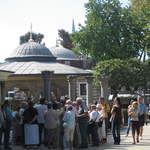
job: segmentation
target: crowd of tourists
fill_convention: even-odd
[[[58,149],[71,150],[74,148],[88,148],[89,145],[97,147],[101,144],[105,144],[107,141],[107,132],[111,129],[114,141],[114,144],[119,145],[121,141],[120,134],[121,124],[124,124],[124,116],[122,106],[119,97],[114,98],[112,106],[107,103],[103,97],[100,97],[97,103],[93,104],[86,105],[86,104],[81,97],[77,97],[75,101],[71,101],[68,97],[59,102],[48,102],[43,98],[40,99],[38,104],[34,104],[33,101],[23,102],[21,104],[15,111],[11,110],[10,102],[6,100],[1,107],[0,114],[0,145],[3,144],[5,149],[11,149],[13,145],[21,144],[23,146],[27,148],[38,148],[42,144],[43,144],[50,149]],[[142,138],[143,128],[145,120],[145,117],[147,113],[147,109],[144,103],[142,97],[138,97],[135,101],[131,102],[131,104],[128,108],[128,122],[127,137],[129,133],[130,127],[132,127],[133,144],[135,144]],[[135,133],[137,133],[136,139],[135,137]]]

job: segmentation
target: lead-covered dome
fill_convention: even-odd
[[[31,61],[29,60],[35,61],[33,60],[38,61],[51,61],[56,59],[57,58],[53,56],[53,55],[48,48],[43,45],[33,41],[29,41],[29,42],[23,44],[17,47],[9,57],[4,60],[9,61]]]
[[[68,48],[60,47],[51,47],[50,50],[52,54],[56,57],[57,57],[57,60],[79,60],[72,50],[66,49]]]

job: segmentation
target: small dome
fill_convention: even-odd
[[[54,47],[50,48],[51,53],[56,57],[57,57],[58,60],[79,60],[76,56],[73,51],[63,47]]]
[[[19,61],[34,60],[47,60],[51,58],[51,59],[55,59],[55,58],[48,48],[47,48],[43,45],[36,42],[30,41],[32,42],[28,42],[21,45],[16,48],[11,55],[7,58],[6,57],[6,61]]]

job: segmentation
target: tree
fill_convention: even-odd
[[[133,13],[136,18],[137,25],[136,29],[138,30],[136,38],[135,38],[138,44],[138,47],[137,48],[140,52],[140,58],[139,56],[140,60],[146,61],[144,60],[146,60],[146,56],[147,54],[150,58],[150,20],[149,22],[150,18],[150,1],[148,0],[130,0],[131,2],[131,7],[133,11]]]
[[[85,5],[86,9],[86,17],[85,26],[80,26],[80,31],[73,34],[73,40],[74,44],[78,46],[78,48],[82,50],[83,53],[87,53],[91,55],[95,60],[97,62],[100,60],[106,60],[116,58],[124,59],[128,58],[137,57],[139,56],[139,52],[137,51],[137,47],[135,39],[136,31],[136,24],[135,19],[132,15],[132,11],[130,8],[126,7],[123,8],[120,3],[119,0],[89,0],[89,2]]]
[[[139,11],[144,8],[147,7],[149,7],[150,1],[148,0],[130,0],[132,9],[137,12],[138,11]]]
[[[40,33],[36,34],[38,33],[32,33],[32,39],[36,42],[41,43],[43,38],[44,38],[44,35]],[[30,32],[28,32],[24,35],[20,36],[20,44],[22,44],[28,42],[30,38]]]
[[[112,91],[112,93],[116,94],[120,91],[122,87],[124,87],[129,91],[133,93],[139,89],[145,90],[149,88],[149,85],[147,84],[150,80],[149,78],[150,74],[150,70],[149,67],[148,62],[141,62],[137,59],[130,59],[126,60],[116,59],[112,59],[110,60],[100,61],[97,65],[94,70],[95,83],[98,85],[103,77],[107,77],[108,81]]]
[[[71,49],[74,47],[71,39],[71,35],[63,29],[59,30],[58,29],[58,34],[60,38],[59,40],[61,45],[66,48]]]
[[[144,52],[148,52],[150,39],[149,33],[149,12],[150,14],[149,7],[141,7],[142,13],[138,13],[130,6],[122,7],[119,0],[89,0],[89,2],[85,5],[86,9],[86,17],[85,26],[80,26],[80,31],[73,34],[73,42],[79,50],[83,53],[91,56],[97,64],[96,65],[94,73],[95,80],[99,83],[103,77],[108,78],[110,87],[115,93],[119,92],[122,87],[126,87],[126,89],[131,90],[143,89],[147,89],[147,84],[149,80],[150,73],[148,63],[139,61],[138,59],[144,58],[142,54]]]

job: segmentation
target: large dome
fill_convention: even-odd
[[[33,60],[44,61],[54,60],[56,59],[50,51],[50,50],[43,45],[36,42],[31,41],[26,43],[25,43],[17,47],[9,57],[4,60],[9,61],[28,61],[32,60],[33,62]]]
[[[51,47],[50,50],[52,54],[56,57],[57,57],[58,60],[79,60],[76,56],[73,51],[63,47]]]

